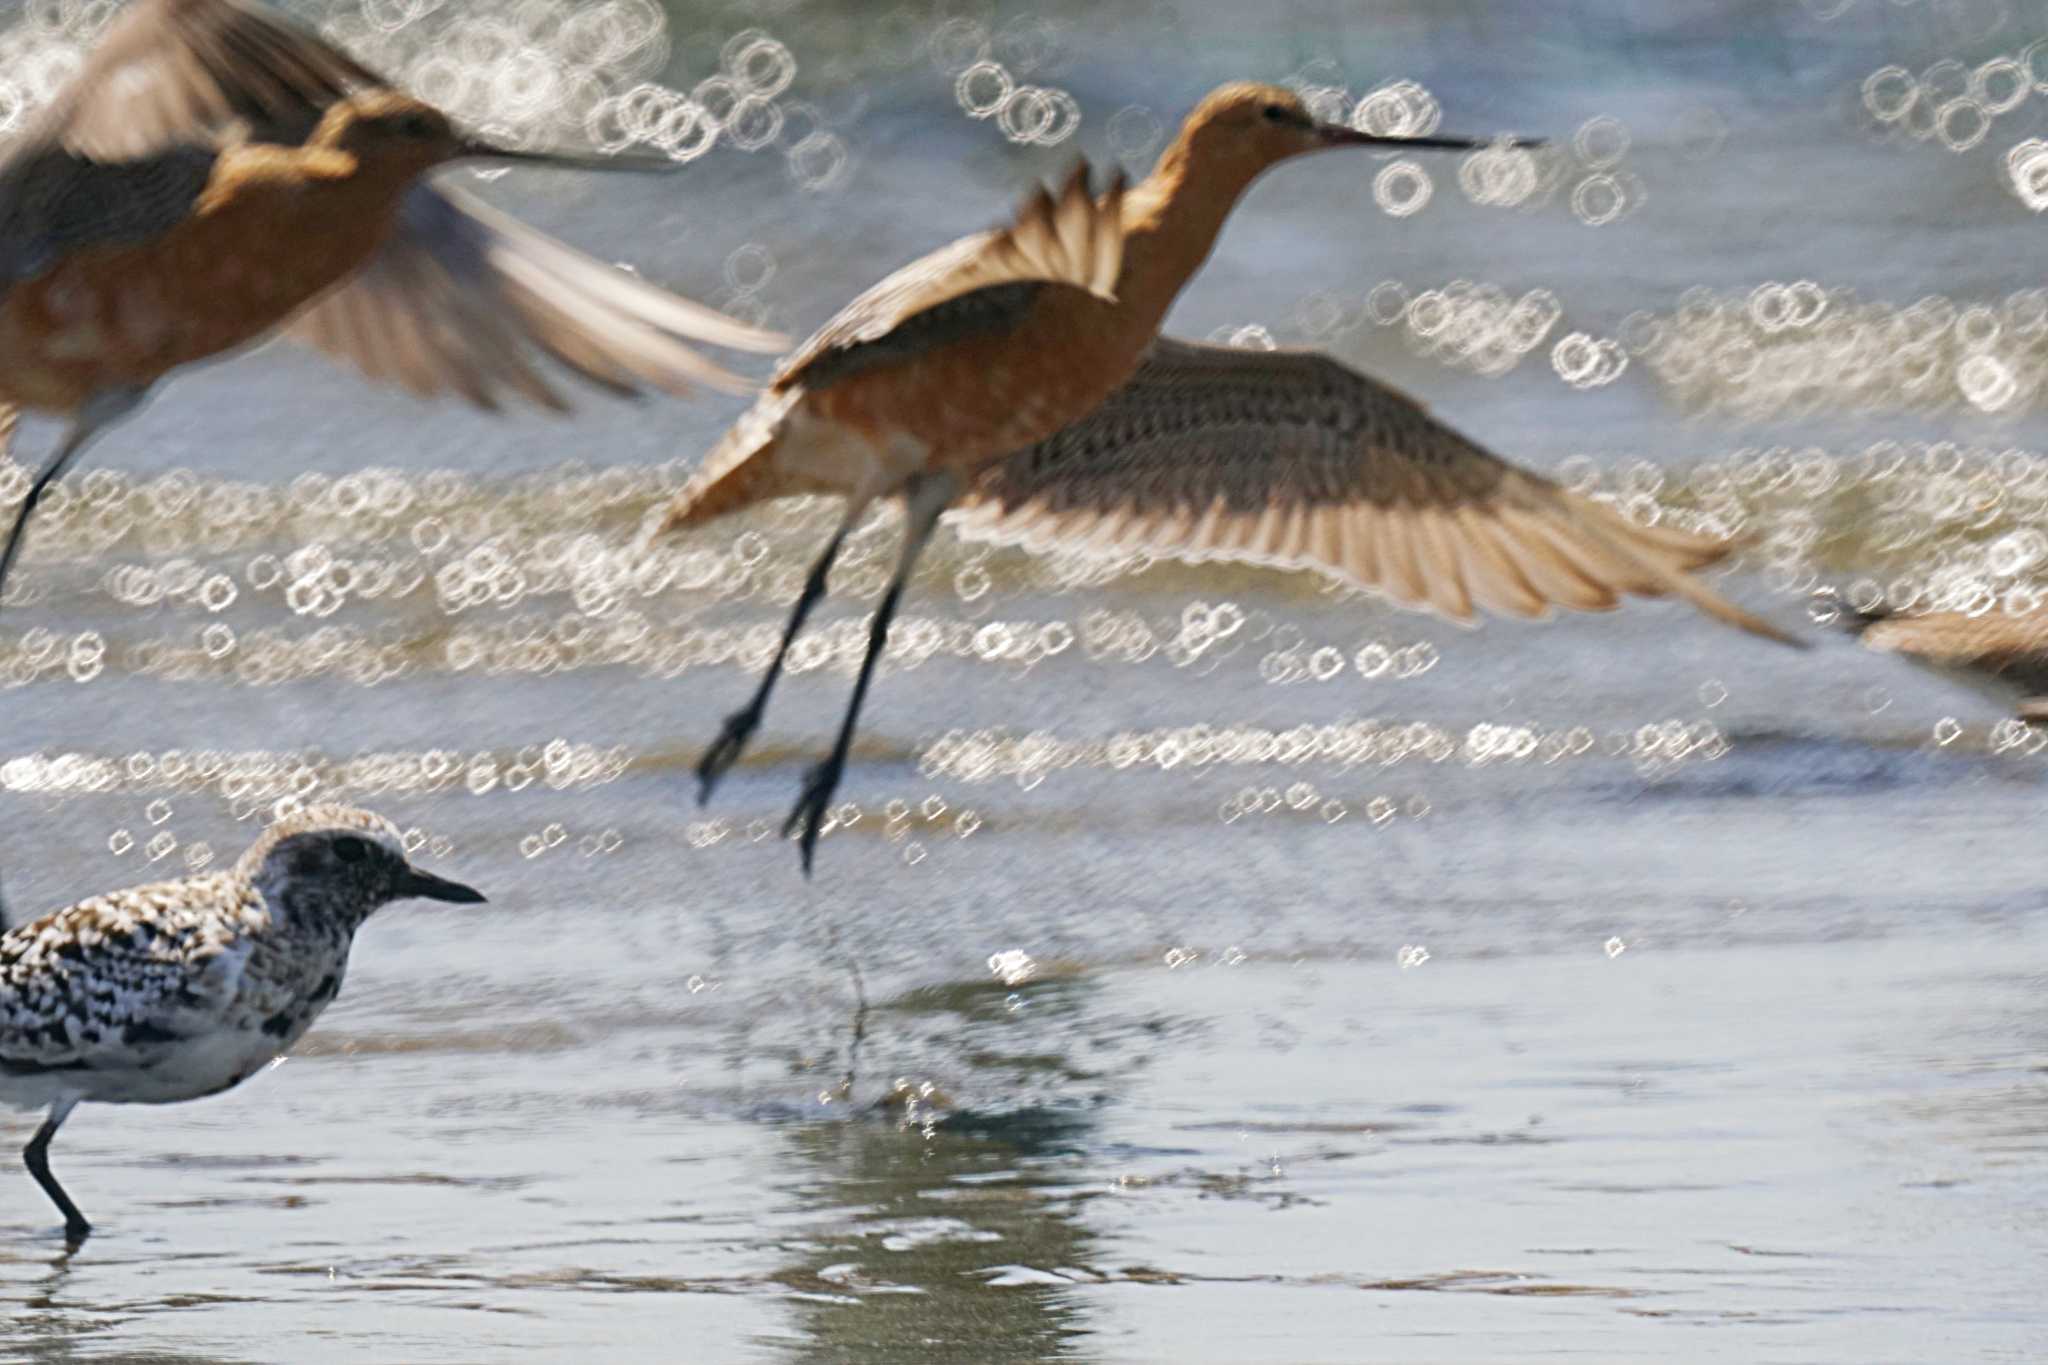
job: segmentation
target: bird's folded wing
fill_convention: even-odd
[[[78,903],[0,936],[0,1075],[23,1075],[138,1065],[156,1048],[176,1041],[181,1029],[198,1027],[232,995],[245,953],[223,934],[223,908],[203,893],[228,881],[224,877],[140,887]]]
[[[826,387],[881,364],[892,363],[968,337],[1005,332],[1019,324],[1043,289],[1076,289],[1110,300],[1122,266],[1124,180],[1120,172],[1100,198],[1089,193],[1087,162],[1078,164],[1057,197],[1041,187],[1027,199],[1010,227],[964,238],[890,275],[847,305],[783,364],[773,387]]]
[[[1226,560],[1313,571],[1464,623],[1480,608],[1521,617],[1544,617],[1553,607],[1607,611],[1625,594],[1682,597],[1718,620],[1790,644],[1792,638],[1715,594],[1691,575],[1729,553],[1729,542],[1673,529],[1638,525],[1606,506],[1504,462],[1433,419],[1419,404],[1322,354],[1199,346],[1161,338],[1128,383],[1090,417],[990,468],[970,491],[953,523],[964,538],[1115,555],[1136,552],[1193,561]]]
[[[100,163],[56,151],[0,169],[0,287],[36,276],[68,252],[99,246],[117,246],[150,240],[186,218],[210,181],[217,153],[193,147],[168,149],[142,160]]]
[[[355,364],[372,378],[394,381],[423,396],[453,392],[492,409],[508,389],[555,410],[567,405],[532,362],[540,352],[613,391],[631,393],[650,387],[677,394],[697,385],[744,393],[758,386],[698,355],[683,339],[767,353],[784,348],[788,340],[669,293],[618,268],[592,259],[454,189],[417,186],[403,203],[397,230],[362,271],[309,305],[288,327],[296,337]]]

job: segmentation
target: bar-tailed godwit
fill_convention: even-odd
[[[785,340],[677,297],[570,249],[456,191],[423,183],[433,169],[465,157],[586,167],[622,164],[608,159],[513,151],[462,135],[437,109],[403,94],[324,40],[240,0],[138,0],[115,21],[71,83],[0,161],[0,402],[68,417],[71,427],[31,484],[0,557],[0,586],[15,557],[24,525],[49,482],[103,430],[138,407],[166,374],[260,339],[278,327],[420,395],[452,393],[490,409],[509,391],[556,410],[566,403],[532,362],[538,352],[612,390],[752,387],[694,352],[684,339],[758,351],[781,350]]]
[[[1340,146],[1476,148],[1472,138],[1384,138],[1317,121],[1292,91],[1245,82],[1219,88],[1197,107],[1145,182],[1092,196],[1079,170],[1057,197],[1040,192],[1007,230],[966,238],[896,273],[848,306],[799,350],[666,511],[655,532],[696,525],[759,501],[792,494],[835,493],[847,499],[845,516],[810,573],[775,656],[748,704],[729,718],[697,768],[705,798],[757,728],[791,641],[824,593],[828,571],[846,536],[876,498],[900,495],[909,511],[898,567],[875,614],[849,705],[829,757],[811,770],[784,832],[799,832],[806,871],[901,591],[941,513],[964,498],[990,532],[1049,524],[1047,509],[1137,538],[1143,521],[1182,553],[1314,560],[1403,598],[1469,616],[1473,600],[1531,615],[1550,605],[1611,606],[1619,592],[1677,593],[1742,626],[1783,639],[1685,576],[1725,552],[1718,541],[1643,527],[1507,466],[1429,420],[1416,405],[1320,356],[1262,357],[1154,341],[1168,306],[1206,258],[1238,197],[1269,166],[1303,153]]]

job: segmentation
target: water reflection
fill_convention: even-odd
[[[1086,1314],[1062,1272],[1093,1261],[1096,1241],[1076,1215],[1087,1198],[1082,1159],[1073,1149],[1087,1122],[1041,1112],[964,1125],[941,1122],[934,1131],[890,1122],[809,1125],[785,1131],[783,1164],[798,1199],[825,1214],[805,1239],[791,1246],[797,1257],[777,1276],[790,1287],[804,1340],[790,1354],[811,1361],[896,1361],[912,1358],[1036,1361],[1067,1354],[1088,1329]]]
[[[1962,1182],[1968,1170],[1996,1180],[2002,1168],[2021,1166],[2048,1153],[2048,1009],[2041,1006],[2042,973],[1987,971],[1913,983],[1921,999],[1937,988],[1977,1002],[1971,1009],[1927,1018],[1923,1032],[1895,1041],[1886,1059],[1900,1093],[1896,1103],[1902,1115],[1942,1131],[1950,1157],[1947,1169],[1919,1183],[1933,1189]]]
[[[777,1183],[798,1206],[826,1214],[793,1248],[799,1258],[776,1277],[792,1288],[804,1339],[798,1357],[817,1360],[900,1360],[908,1354],[993,1360],[1040,1360],[1066,1353],[1088,1327],[1072,1285],[1094,1281],[1095,1240],[1078,1213],[1103,1187],[1086,1172],[1101,1082],[1144,1061],[1146,1050],[1125,1045],[1151,1032],[1106,1007],[1096,980],[1063,974],[1028,982],[1013,958],[1006,979],[916,986],[875,1005],[863,1047],[871,1069],[888,1069],[887,1093],[858,1120],[785,1129]],[[856,1094],[872,1094],[879,1082],[869,1080]]]
[[[90,1291],[106,1277],[75,1261],[71,1252],[61,1249],[61,1236],[53,1229],[47,1237],[21,1236],[0,1249],[0,1296],[10,1303],[4,1339],[11,1359],[30,1365],[62,1365],[85,1360],[104,1362],[147,1361],[154,1365],[227,1365],[228,1357],[152,1347],[140,1353],[108,1350],[118,1331],[134,1319],[152,1312],[234,1302],[231,1298],[179,1296],[170,1300],[96,1301]]]

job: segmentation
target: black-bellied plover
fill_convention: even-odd
[[[92,1229],[48,1168],[48,1147],[77,1103],[169,1103],[215,1094],[233,1087],[289,1049],[340,991],[353,936],[372,911],[406,897],[475,904],[485,898],[473,889],[417,870],[408,863],[397,829],[381,816],[333,804],[305,810],[273,824],[229,870],[130,888],[80,902],[0,935],[0,1103],[49,1111],[23,1155],[31,1174],[64,1215],[69,1242],[78,1244]]]

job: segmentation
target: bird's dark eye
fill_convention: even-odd
[[[357,863],[366,859],[370,852],[368,843],[363,839],[353,836],[343,836],[335,841],[334,847],[337,856],[343,861],[349,863]]]
[[[405,115],[399,122],[399,132],[406,137],[416,139],[426,139],[433,134],[433,123],[426,115],[419,113]]]
[[[1291,112],[1286,106],[1275,103],[1266,105],[1262,111],[1262,115],[1266,120],[1274,122],[1284,122],[1289,121]]]

